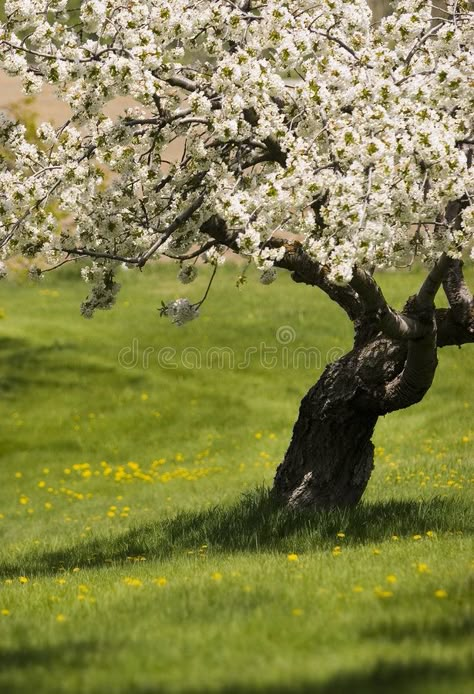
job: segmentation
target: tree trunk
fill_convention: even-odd
[[[297,508],[320,508],[353,506],[358,503],[367,486],[373,467],[374,448],[371,439],[378,417],[390,411],[403,408],[421,400],[431,384],[436,366],[436,348],[432,335],[417,341],[414,349],[410,348],[411,343],[387,339],[379,334],[356,345],[352,351],[337,361],[327,366],[319,381],[312,387],[302,401],[290,444],[283,461],[277,470],[274,482],[274,493],[286,505]],[[414,381],[413,372],[424,377]],[[420,353],[424,357],[420,365]]]

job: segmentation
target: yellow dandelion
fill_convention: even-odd
[[[416,566],[417,572],[421,574],[425,573],[429,573],[429,568],[427,564],[425,563],[418,563]]]
[[[10,614],[10,610],[4,608],[4,609],[1,610],[0,613],[2,616],[9,616]]]
[[[255,437],[257,440],[262,438],[263,435],[262,432],[256,432],[255,435]]]
[[[434,596],[439,599],[442,599],[447,598],[448,594],[447,591],[442,589],[439,589],[434,592]]]
[[[296,617],[302,616],[303,614],[303,610],[299,608],[294,608],[292,611],[292,615]]]
[[[397,579],[395,575],[387,575],[386,578],[386,582],[390,584],[395,584],[397,581]]]
[[[393,592],[391,591],[386,590],[379,586],[377,586],[374,590],[374,594],[379,598],[383,599],[387,599],[393,597]]]
[[[19,479],[22,478],[22,473],[20,472],[16,472],[15,474],[15,478]]]
[[[431,537],[430,538],[435,536],[437,534],[433,531],[427,531],[426,534],[427,537]]]
[[[395,535],[392,535],[391,539],[393,540],[391,541],[397,541],[399,540],[399,536]]]
[[[341,532],[338,532],[337,535],[338,538],[345,538],[345,533]]]
[[[64,578],[60,578],[56,580],[56,582],[58,585],[62,585],[66,584],[66,580]]]
[[[299,559],[298,555],[294,553],[291,553],[287,555],[287,560],[291,562],[295,562],[299,560]]]
[[[153,582],[157,585],[161,587],[166,585],[168,581],[167,580],[165,577],[159,577],[155,579],[153,579]]]
[[[419,534],[415,534],[417,535],[413,535],[413,539],[414,541],[418,541],[422,539],[422,536]]]
[[[65,615],[60,613],[61,614],[57,614],[56,619],[56,620],[58,623],[62,623],[66,621],[66,617]]]
[[[19,578],[19,582],[22,584],[24,584],[28,583],[29,579],[28,578],[24,576],[20,576]]]
[[[381,554],[381,550],[376,548],[374,549],[373,550],[373,555],[379,555]]]
[[[362,586],[358,585],[357,585],[353,587],[352,590],[355,593],[360,593],[364,591],[364,588]]]
[[[148,394],[145,392],[143,392],[140,397],[142,401],[147,401],[149,398]]]
[[[211,575],[211,579],[217,582],[221,581],[223,577],[221,573],[219,572],[215,572]]]
[[[123,581],[126,585],[134,587],[141,587],[143,584],[141,580],[137,578],[129,577],[127,577],[123,579]]]
[[[332,551],[332,555],[334,556],[338,556],[342,554],[342,551],[340,546],[335,546]]]
[[[72,570],[73,573],[76,573],[80,571],[80,568],[78,567],[74,567]]]

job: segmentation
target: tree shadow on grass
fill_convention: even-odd
[[[70,667],[82,668],[90,657],[97,651],[97,643],[82,641],[75,641],[68,644],[62,643],[58,645],[41,646],[35,647],[31,645],[26,645],[16,648],[0,647],[0,673],[5,674],[8,669],[22,669],[38,665],[44,667],[53,664]]]
[[[89,379],[94,375],[111,374],[118,370],[115,365],[103,364],[80,353],[76,342],[63,342],[55,340],[49,344],[36,344],[23,339],[5,337],[0,340],[0,393],[4,396],[11,396],[19,390],[30,390],[45,387],[49,389],[56,386],[66,387],[76,385],[80,367],[86,372]],[[77,364],[79,359],[81,366],[71,370],[71,363]]]
[[[355,508],[326,511],[301,512],[291,511],[278,505],[267,489],[258,489],[245,495],[234,504],[218,506],[210,509],[180,512],[176,516],[132,528],[116,537],[99,537],[62,549],[32,554],[13,562],[0,564],[0,575],[15,576],[21,571],[30,575],[45,574],[75,567],[98,567],[127,561],[128,557],[144,556],[148,559],[166,559],[207,545],[209,552],[215,553],[308,551],[334,546],[337,542],[336,534],[342,530],[346,535],[344,541],[346,546],[381,542],[395,535],[401,538],[431,531],[442,533],[454,531],[468,533],[472,532],[470,508],[461,500],[436,498],[426,501],[404,500],[392,500],[361,504]]]
[[[233,684],[221,687],[196,688],[180,690],[182,694],[325,694],[402,694],[428,694],[428,692],[455,692],[459,694],[469,691],[469,673],[459,667],[457,663],[437,663],[428,661],[405,663],[401,662],[379,663],[371,670],[365,671],[344,672],[324,682],[305,681],[304,676],[290,683],[284,682],[257,685]],[[167,690],[157,686],[149,685],[130,689],[130,694],[156,694]]]

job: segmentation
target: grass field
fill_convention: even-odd
[[[442,350],[435,385],[422,404],[378,422],[376,468],[363,504],[351,512],[293,515],[273,508],[266,491],[289,439],[301,396],[315,381],[325,362],[350,345],[351,331],[340,311],[316,291],[295,285],[285,276],[269,289],[251,279],[243,289],[234,288],[239,268],[224,267],[199,320],[178,330],[157,315],[156,307],[183,292],[174,279],[176,268],[169,265],[142,274],[124,273],[117,308],[87,321],[79,316],[79,304],[87,289],[66,272],[39,284],[4,282],[0,285],[1,328],[0,393],[1,448],[0,487],[0,691],[5,692],[132,693],[173,692],[384,692],[472,692],[470,573],[472,566],[472,495],[474,347]],[[420,274],[388,274],[383,281],[389,299],[399,304],[420,281]],[[293,368],[294,349],[311,346],[318,349],[319,365]],[[228,347],[225,366],[208,353],[213,346]],[[198,299],[206,283],[203,277],[186,292]],[[200,358],[202,368],[188,368]]]

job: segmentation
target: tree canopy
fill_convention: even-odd
[[[405,266],[416,258],[433,267],[424,289],[432,298],[450,261],[472,251],[474,231],[474,171],[471,165],[474,139],[474,11],[467,0],[450,0],[433,20],[434,3],[423,0],[398,0],[391,15],[375,23],[367,0],[234,0],[87,0],[77,5],[61,0],[5,0],[5,20],[0,32],[0,67],[21,78],[27,94],[52,84],[71,110],[71,118],[58,129],[47,123],[40,124],[33,141],[22,124],[0,116],[0,232],[2,260],[18,254],[30,258],[32,275],[82,256],[92,260],[81,272],[93,287],[82,308],[84,315],[112,306],[118,287],[113,274],[119,265],[144,267],[150,260],[164,255],[184,262],[179,277],[186,284],[194,279],[194,261],[201,256],[217,268],[229,249],[256,262],[263,283],[272,283],[279,267],[293,272],[295,278],[321,287],[355,319],[362,299],[374,309],[384,304],[372,275],[376,269]],[[178,325],[196,317],[200,305],[181,298],[162,309]],[[384,318],[387,334],[415,337],[419,328],[392,311]],[[104,116],[104,106],[120,94],[132,97],[135,104],[116,120]],[[167,159],[171,144],[180,144],[181,156],[175,161]]]

